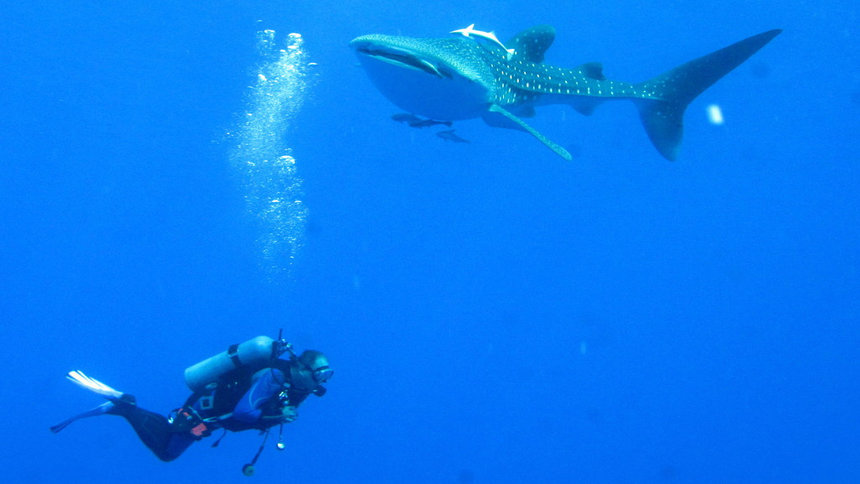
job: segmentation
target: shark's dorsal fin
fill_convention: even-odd
[[[519,59],[537,63],[542,62],[546,51],[554,41],[555,31],[553,27],[548,25],[543,25],[530,28],[521,32],[512,38],[506,45],[515,51],[514,57]]]
[[[488,110],[492,113],[497,113],[513,123],[516,128],[524,130],[536,138],[564,159],[568,161],[572,160],[571,154],[565,149],[547,138],[539,132],[517,117],[497,104],[492,104]],[[504,123],[500,123],[486,115],[483,117],[487,123],[493,126],[506,127]]]
[[[601,63],[597,62],[591,62],[583,64],[579,67],[580,72],[585,76],[591,79],[598,80],[602,81],[606,79],[602,71],[603,67]]]

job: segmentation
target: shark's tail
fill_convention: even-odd
[[[712,53],[683,64],[652,79],[639,84],[636,87],[652,93],[660,99],[643,99],[635,100],[643,124],[650,139],[657,149],[665,158],[672,160],[676,158],[683,131],[683,114],[689,103],[705,90],[755,53],[782,31],[777,29],[755,35]]]

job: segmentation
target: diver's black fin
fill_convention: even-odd
[[[50,427],[50,430],[54,433],[58,433],[73,422],[82,418],[91,417],[101,415],[109,412],[114,406],[113,402],[108,401],[92,409],[72,417],[56,425]]]

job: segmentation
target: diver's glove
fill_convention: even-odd
[[[273,421],[281,423],[290,423],[294,421],[298,417],[297,408],[294,406],[286,405],[281,407],[280,411],[274,415],[270,415],[262,417],[262,420],[271,422]]]
[[[285,423],[289,423],[294,421],[298,416],[297,409],[295,406],[291,406],[287,405],[282,408],[281,415],[282,421]]]

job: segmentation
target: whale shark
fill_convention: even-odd
[[[521,32],[503,44],[492,33],[476,30],[473,24],[466,28],[455,30],[456,36],[444,38],[423,38],[377,34],[362,35],[349,42],[375,87],[393,103],[406,112],[436,120],[449,121],[481,118],[490,126],[516,129],[529,133],[564,159],[572,159],[568,151],[533,128],[522,119],[534,116],[536,106],[554,104],[568,104],[581,114],[590,115],[598,105],[609,100],[628,100],[634,103],[649,139],[661,155],[669,160],[677,159],[683,128],[683,115],[689,103],[705,90],[746,60],[780,33],[780,29],[770,30],[750,37],[681,65],[643,82],[633,83],[606,79],[601,63],[591,62],[570,69],[543,63],[545,54],[555,38],[555,29],[547,25],[536,26]]]

